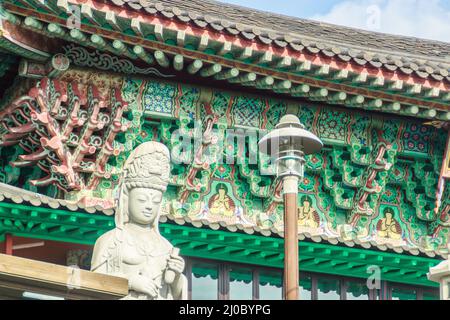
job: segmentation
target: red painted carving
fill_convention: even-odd
[[[384,143],[380,143],[375,157],[374,163],[368,168],[367,177],[364,185],[357,194],[356,207],[353,211],[358,214],[370,215],[374,212],[373,208],[369,208],[367,201],[368,198],[371,194],[378,193],[382,190],[381,186],[375,184],[375,180],[379,172],[388,171],[392,167],[392,163],[387,162],[384,158],[385,152],[393,147],[391,145],[387,145]]]
[[[188,196],[191,191],[200,191],[202,183],[196,183],[195,178],[199,170],[207,170],[210,164],[202,160],[203,153],[212,142],[212,131],[214,123],[217,121],[216,116],[208,115],[205,120],[205,129],[202,135],[202,142],[198,149],[195,152],[193,164],[189,167],[186,179],[186,189],[181,193],[180,202],[185,202]]]
[[[28,153],[18,157],[11,165],[21,167],[37,165],[48,175],[30,182],[35,185],[43,186],[53,183],[63,191],[94,190],[102,178],[111,176],[105,169],[106,163],[111,155],[118,155],[122,150],[113,148],[113,142],[118,132],[125,132],[129,126],[122,124],[122,114],[128,105],[121,99],[120,90],[112,89],[107,94],[101,95],[95,86],[88,86],[44,78],[24,96],[17,99],[8,107],[0,113],[0,120],[7,132],[1,136],[0,145],[5,146],[18,144]]]

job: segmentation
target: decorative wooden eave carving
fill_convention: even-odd
[[[23,167],[37,165],[46,173],[46,177],[30,182],[35,185],[44,186],[54,183],[57,187],[65,191],[94,190],[102,177],[108,178],[110,173],[105,168],[106,163],[111,155],[117,156],[123,149],[114,140],[117,134],[128,130],[128,125],[121,116],[128,105],[122,100],[120,88],[112,88],[109,92],[101,94],[97,87],[93,85],[86,86],[74,82],[70,83],[59,80],[44,78],[34,87],[29,90],[28,94],[17,99],[9,106],[0,112],[0,118],[5,131],[1,135],[1,146],[20,145],[27,153],[20,156],[13,166]]]
[[[58,47],[58,40],[54,39],[49,39],[43,35],[35,34],[31,34],[25,29],[20,26],[20,22],[14,16],[3,11],[0,5],[0,48],[4,49],[5,51],[15,53],[21,56],[39,61],[46,61],[51,55],[50,53]]]

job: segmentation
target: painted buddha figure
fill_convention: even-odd
[[[220,182],[216,187],[216,194],[210,198],[208,204],[209,210],[212,215],[219,215],[227,217],[233,217],[235,212],[236,207],[234,201],[228,195],[228,189],[226,185]]]
[[[169,150],[162,144],[155,142],[147,142],[140,145],[131,153],[124,166],[119,192],[118,206],[115,217],[116,228],[104,234],[96,241],[91,266],[91,271],[128,278],[129,284],[129,294],[123,299],[154,300],[187,299],[187,279],[182,273],[184,266],[184,260],[178,255],[178,251],[160,234],[158,226],[159,217],[163,194],[167,187],[169,177],[170,161]]]
[[[386,208],[383,213],[385,217],[379,220],[377,224],[377,228],[378,234],[380,237],[393,239],[401,239],[401,228],[399,224],[393,217],[394,211],[390,208]]]
[[[305,195],[301,199],[301,205],[298,209],[298,225],[301,226],[313,228],[318,228],[320,224],[320,219],[317,212],[316,211],[312,206],[312,202],[310,197]]]

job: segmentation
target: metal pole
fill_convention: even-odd
[[[299,282],[299,275],[298,244],[298,206],[297,202],[298,192],[298,178],[294,176],[283,177],[284,209],[284,244],[285,248],[284,271],[284,296],[285,300],[298,300]]]

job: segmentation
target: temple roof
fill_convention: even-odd
[[[389,60],[393,60],[394,64],[413,63],[419,66],[429,66],[446,77],[450,68],[450,43],[368,31],[282,15],[209,0],[192,0],[188,1],[170,0],[155,1],[123,0],[106,0],[118,5],[126,5],[136,10],[143,10],[152,14],[159,13],[168,18],[176,17],[184,22],[192,22],[201,27],[208,26],[218,31],[227,31],[232,34],[241,36],[249,40],[257,39],[267,44],[275,44],[279,46],[295,45],[309,47],[321,50],[328,49],[330,54],[348,55],[353,58],[359,59],[362,65],[364,60],[389,64]]]
[[[80,202],[74,202],[66,200],[53,198],[42,194],[26,190],[25,189],[16,187],[0,182],[0,202],[5,201],[5,199],[9,200],[17,204],[23,204],[21,203],[29,204],[36,207],[47,206],[53,209],[67,209],[71,211],[84,211],[88,213],[102,213],[107,215],[111,215],[114,212],[113,209],[104,209],[100,206],[87,206]]]
[[[124,64],[137,63],[137,67],[154,66],[178,71],[181,75],[198,79],[207,78],[232,86],[278,94],[291,98],[325,102],[329,104],[443,121],[450,121],[450,44],[442,42],[370,32],[279,15],[206,0],[183,1],[167,0],[156,2],[145,0],[97,0],[93,1],[71,0],[44,3],[34,0],[19,3],[12,0],[7,0],[3,2],[1,48],[29,60],[47,63],[52,56],[64,52],[70,59],[71,66],[84,67],[96,59],[95,54],[120,58]],[[81,29],[72,29],[66,24],[71,5],[81,5]],[[79,57],[80,52],[89,48],[89,61]]]

